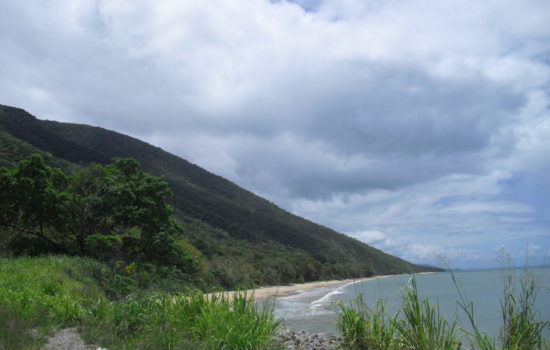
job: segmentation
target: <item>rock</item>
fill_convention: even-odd
[[[308,332],[304,331],[285,330],[277,337],[280,342],[284,344],[285,349],[304,350],[334,350],[339,348],[341,341],[340,343],[340,338],[323,334],[309,334]]]
[[[89,345],[84,342],[81,338],[76,328],[67,328],[63,329],[48,339],[48,343],[41,348],[41,350],[87,350],[102,349],[95,346]]]

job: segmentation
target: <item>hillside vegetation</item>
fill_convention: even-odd
[[[39,120],[21,109],[0,105],[0,164],[12,168],[32,154],[41,154],[48,165],[61,168],[66,174],[72,174],[95,163],[107,165],[116,157],[130,157],[137,160],[145,172],[165,179],[173,194],[167,200],[174,210],[173,214],[181,224],[182,229],[178,230],[176,239],[185,239],[189,249],[197,249],[204,260],[204,269],[198,284],[228,288],[329,279],[365,277],[373,275],[424,271],[430,269],[411,264],[330,229],[294,215],[220,177],[169,153],[134,138],[101,128],[84,125]]]
[[[113,349],[171,349],[192,350],[251,349],[264,350],[277,348],[274,337],[280,324],[273,315],[271,306],[267,304],[261,309],[253,303],[250,296],[241,293],[231,300],[224,294],[209,298],[204,294],[190,291],[186,294],[158,292],[152,293],[138,293],[119,300],[113,300],[107,297],[98,282],[97,275],[109,280],[110,270],[107,265],[88,258],[51,256],[39,257],[0,258],[0,350],[39,349],[45,342],[45,336],[65,327],[77,327],[87,342]]]

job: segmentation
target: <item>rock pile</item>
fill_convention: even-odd
[[[287,330],[278,335],[278,339],[285,345],[285,349],[302,350],[331,350],[340,349],[341,340],[338,337],[321,334],[310,334],[305,331]]]

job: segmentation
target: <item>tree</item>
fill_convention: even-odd
[[[0,210],[3,212],[0,225],[13,230],[22,235],[41,240],[46,249],[58,252],[66,252],[64,238],[58,230],[63,221],[62,214],[63,197],[67,194],[61,190],[66,185],[67,177],[59,170],[47,166],[40,155],[33,155],[30,159],[21,161],[18,168],[12,171],[5,169],[0,169],[0,188],[2,195],[0,202]]]
[[[141,170],[137,161],[129,158],[120,158],[108,165],[93,164],[71,175],[64,174],[60,169],[49,167],[39,155],[34,155],[28,160],[21,161],[16,170],[0,169],[0,188],[2,195],[0,202],[0,226],[8,228],[16,233],[13,246],[20,250],[29,252],[29,246],[38,241],[46,251],[91,256],[104,260],[115,260],[119,259],[148,261],[163,265],[175,266],[183,270],[198,271],[197,256],[177,244],[174,238],[181,230],[181,226],[172,218],[172,209],[165,201],[172,192],[164,179],[146,173]],[[41,252],[35,249],[30,252]]]
[[[79,254],[84,255],[89,254],[89,248],[86,243],[88,237],[94,235],[138,235],[144,252],[148,250],[155,236],[171,225],[170,221],[172,210],[170,206],[166,204],[166,199],[171,193],[167,183],[163,179],[146,173],[140,170],[138,161],[128,158],[115,159],[113,163],[105,166],[93,164],[89,167],[78,172],[72,177],[67,190],[70,194],[67,198],[65,203],[67,226],[64,230],[68,234],[74,236]]]

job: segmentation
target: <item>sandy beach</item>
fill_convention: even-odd
[[[280,286],[265,287],[249,290],[250,293],[253,293],[255,300],[261,299],[269,297],[284,296],[290,295],[301,291],[323,287],[332,286],[338,286],[357,281],[359,280],[349,279],[347,280],[338,280],[326,281],[303,283]]]
[[[366,278],[356,279],[336,280],[301,283],[279,286],[264,287],[242,291],[254,296],[254,300],[257,300],[270,297],[286,296],[297,293],[301,291],[323,287],[333,286],[335,287],[346,284],[356,282],[388,277],[396,275],[381,275],[379,276],[374,276]],[[229,291],[227,292],[222,292],[231,298],[237,292],[233,291]]]

